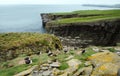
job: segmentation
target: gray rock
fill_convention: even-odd
[[[118,76],[120,76],[120,70],[119,68],[117,75]]]
[[[41,70],[48,70],[48,67],[41,67]]]
[[[48,76],[53,72],[48,70],[43,72],[43,76]]]
[[[55,68],[56,68],[60,67],[60,63],[58,62],[52,62],[54,63],[50,64],[50,67]]]

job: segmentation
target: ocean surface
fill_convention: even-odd
[[[60,12],[67,12],[79,10],[92,10],[97,9],[101,10],[108,9],[113,9],[113,8],[97,7],[90,7],[78,5],[0,5],[0,33],[7,32],[37,32],[44,33],[45,31],[42,26],[42,21],[40,15],[40,13],[45,13]]]

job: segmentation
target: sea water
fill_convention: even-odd
[[[40,14],[43,13],[61,12],[69,12],[79,10],[99,10],[110,9],[112,8],[98,7],[90,7],[78,5],[0,5],[0,33],[5,32],[37,32],[44,33],[45,31],[43,27],[42,26],[42,22]]]

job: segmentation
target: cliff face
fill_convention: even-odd
[[[74,23],[60,24],[56,24],[58,25],[50,23],[50,21],[55,20],[62,18],[66,18],[68,17],[75,16],[73,17],[78,16],[74,14],[70,15],[60,15],[62,16],[58,15],[57,16],[50,14],[42,14],[41,17],[42,15],[43,25],[44,25],[46,30],[50,33],[54,34],[58,36],[65,37],[68,37],[68,41],[63,41],[63,44],[71,45],[74,43],[72,42],[77,42],[73,44],[77,45],[76,44],[78,45],[76,46],[87,45],[101,45],[105,46],[110,45],[115,45],[120,42],[120,19],[104,20],[95,21],[91,22],[86,22]],[[66,40],[64,38],[62,39]]]

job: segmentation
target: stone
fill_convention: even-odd
[[[85,64],[85,66],[89,66],[93,64],[89,61],[87,61],[83,64]]]
[[[53,62],[50,60],[47,61],[49,65],[50,64]]]
[[[25,76],[31,74],[33,70],[37,67],[39,66],[35,65],[29,69],[19,73],[13,76]]]
[[[69,60],[73,58],[75,56],[70,55],[69,57],[64,60]]]
[[[61,71],[56,68],[55,67],[52,71],[52,74],[55,76],[59,76],[57,75],[63,74],[63,71]]]
[[[109,50],[100,50],[100,52],[109,52]]]
[[[79,69],[75,74],[72,75],[75,76],[82,76],[80,75],[84,72],[84,68]]]
[[[41,67],[41,70],[48,70],[48,67]]]
[[[79,39],[81,37],[77,36],[76,35],[75,39]]]
[[[120,61],[120,57],[116,54],[111,52],[102,52],[94,54],[92,56],[88,57],[88,61],[89,59],[94,66],[98,66],[102,64],[111,62],[112,63],[116,63]]]
[[[77,71],[79,67],[79,65],[74,65],[76,66],[70,67],[64,71],[66,72],[64,73],[68,73],[68,75],[73,75],[76,71],[77,73]]]
[[[91,76],[117,76],[117,73],[120,66],[118,65],[116,65],[112,63],[107,63],[103,64],[95,68],[94,71],[93,71]]]
[[[82,61],[80,61],[77,59],[72,59],[67,62],[70,67],[77,66],[82,63],[80,62]]]
[[[60,67],[60,63],[58,62],[52,62],[54,63],[50,64],[50,67],[55,68],[59,68]]]
[[[49,70],[43,72],[43,76],[48,76],[53,72]]]
[[[117,73],[117,76],[120,76],[120,68]]]
[[[120,56],[120,51],[119,51],[117,52],[115,53]]]
[[[84,71],[85,75],[86,75],[90,76],[92,72],[93,68],[92,66],[87,66],[89,67],[84,67]]]
[[[100,51],[99,48],[95,47],[92,48],[95,52],[99,52]]]
[[[92,68],[93,70],[92,66],[87,66],[89,67],[84,67],[79,69],[75,74],[72,75],[75,76],[83,76],[81,75],[86,76],[90,76],[92,72]]]
[[[49,67],[49,64],[42,64],[43,67]]]
[[[67,72],[61,75],[58,76],[68,76],[68,73]]]

